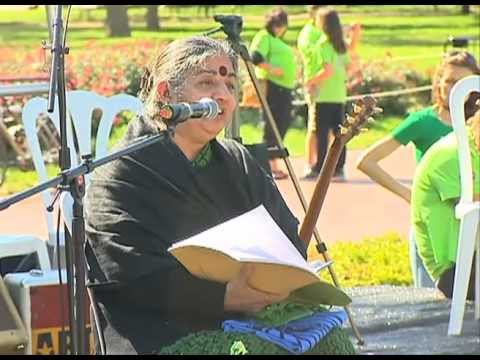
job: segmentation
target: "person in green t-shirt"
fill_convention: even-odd
[[[297,38],[297,49],[299,50],[303,64],[303,72],[304,82],[307,82],[307,73],[314,73],[311,69],[314,65],[313,56],[314,46],[323,34],[322,30],[316,26],[315,20],[317,10],[326,5],[309,5],[307,6],[310,19],[301,29]],[[308,109],[307,132],[305,142],[305,150],[307,165],[305,173],[307,174],[315,164],[317,160],[317,149],[316,124],[315,101],[306,92],[305,97]]]
[[[354,50],[357,43],[360,29],[358,24],[353,27],[353,36],[349,44],[344,37],[343,29],[337,12],[329,8],[317,10],[315,24],[323,33],[314,45],[310,54],[312,58],[310,63],[305,69],[305,90],[308,95],[315,103],[315,111],[317,146],[317,160],[310,170],[304,175],[302,179],[315,179],[319,174],[326,157],[329,141],[329,132],[337,132],[339,124],[345,119],[345,106],[347,95],[347,81],[353,69],[350,65],[350,52]],[[336,169],[333,180],[344,181],[344,168],[346,157],[346,151],[343,147]]]
[[[443,136],[452,131],[448,99],[450,90],[455,82],[467,76],[480,73],[480,70],[473,55],[465,51],[457,51],[445,55],[434,76],[432,90],[433,105],[411,114],[389,135],[373,144],[359,158],[357,164],[358,169],[363,172],[375,182],[410,203],[411,189],[406,185],[401,183],[393,177],[380,166],[379,162],[389,156],[401,146],[405,146],[411,142],[415,148],[417,164],[430,146]],[[430,287],[435,286],[427,274],[415,250],[415,241],[412,231],[410,237],[410,260],[415,287]],[[465,106],[465,113],[467,117],[471,116],[474,103],[474,99],[471,95]]]
[[[413,180],[411,203],[411,218],[415,233],[415,237],[419,255],[430,277],[435,280],[438,288],[448,298],[452,298],[460,222],[455,215],[456,204],[461,195],[461,188],[457,141],[453,132],[433,144],[419,163]],[[474,181],[474,200],[480,200],[480,109],[469,121],[468,134]],[[467,299],[474,300],[474,272],[472,268]]]
[[[256,33],[252,40],[249,50],[251,54],[252,61],[255,66],[255,74],[258,79],[264,80],[265,85],[266,99],[275,121],[282,140],[293,120],[292,111],[292,102],[293,98],[292,91],[295,88],[296,80],[297,67],[294,50],[282,39],[288,28],[288,15],[282,8],[278,9],[273,9],[266,17],[265,28]],[[268,147],[275,147],[277,143],[272,129],[265,113],[263,115],[265,126],[263,139]],[[283,179],[288,177],[288,174],[281,170],[277,157],[270,160],[270,165],[273,177],[276,179]]]

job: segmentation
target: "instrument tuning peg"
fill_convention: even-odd
[[[355,112],[357,114],[361,112],[362,108],[362,107],[357,104],[353,104],[353,108],[354,114]]]
[[[355,118],[349,115],[347,115],[346,118],[347,123],[350,124],[354,124],[355,122]]]
[[[342,135],[346,135],[348,132],[349,131],[347,127],[341,125],[339,126],[340,134]]]
[[[368,131],[370,130],[367,128],[360,128],[359,131],[363,133],[367,132]]]
[[[383,109],[379,107],[375,107],[373,110],[375,114],[378,114],[383,112]]]
[[[373,117],[369,117],[367,120],[368,123],[370,124],[374,124],[376,121]]]

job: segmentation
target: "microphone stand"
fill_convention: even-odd
[[[227,40],[235,52],[242,58],[261,104],[263,110],[272,129],[277,146],[277,152],[284,161],[304,211],[307,213],[308,205],[292,166],[288,158],[288,151],[284,146],[277,126],[266,98],[261,89],[255,74],[250,55],[240,36],[242,24],[241,17],[235,16],[221,16],[218,15],[213,18],[223,25],[204,34],[206,36],[213,34],[219,31],[224,31],[227,36]],[[316,248],[322,255],[327,263],[329,263],[328,268],[329,272],[336,287],[340,288],[339,282],[327,252],[327,247],[325,243],[321,238],[315,226],[313,232],[317,243]],[[344,309],[347,314],[355,336],[359,345],[364,345],[364,341],[354,321],[349,308],[345,305]]]
[[[71,238],[65,228],[65,264],[67,276],[69,322],[72,354],[77,355],[88,354],[87,345],[85,303],[86,296],[85,283],[85,266],[84,249],[85,237],[83,211],[83,198],[85,191],[85,180],[83,174],[73,178],[63,177],[54,202],[62,190],[69,190],[73,199],[73,210],[72,231]],[[57,94],[60,131],[59,163],[62,174],[71,167],[70,156],[70,150],[67,144],[67,131],[66,98],[64,63],[64,55],[69,52],[62,42],[66,37],[63,26],[62,13],[62,5],[57,5],[53,26],[53,42],[51,46],[52,60],[48,98],[48,106],[47,111],[51,113],[54,111],[55,97]],[[61,262],[57,266],[61,269]],[[67,343],[63,338],[63,344]],[[52,204],[50,208],[54,209]]]
[[[43,183],[0,201],[0,211],[1,211],[16,203],[50,188],[63,188],[65,183],[74,188],[71,191],[74,201],[74,218],[72,224],[72,239],[76,242],[74,248],[76,255],[80,261],[75,264],[76,276],[75,317],[72,322],[77,324],[75,338],[72,333],[72,346],[74,340],[76,346],[73,354],[87,354],[85,338],[86,333],[84,323],[79,321],[84,314],[82,309],[85,308],[85,262],[84,255],[85,233],[83,213],[82,199],[85,193],[84,175],[90,173],[96,168],[105,164],[154,144],[161,140],[166,136],[170,136],[170,132],[163,132],[153,136],[141,138],[135,142],[102,158],[92,160],[90,156],[83,157],[83,162],[79,165],[70,169],[62,170],[59,176],[53,178]]]

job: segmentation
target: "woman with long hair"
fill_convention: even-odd
[[[317,177],[324,163],[329,143],[329,133],[338,131],[339,124],[344,120],[347,95],[347,81],[351,70],[349,66],[350,62],[349,47],[344,35],[338,12],[330,8],[317,10],[316,24],[324,34],[317,42],[313,53],[315,65],[307,72],[306,90],[315,101],[316,119],[316,132],[318,147],[318,154],[316,163],[311,169],[310,173],[305,175],[304,179],[313,179]],[[346,157],[346,150],[343,148],[337,165],[333,180],[343,181],[345,177],[344,168]]]
[[[409,186],[398,181],[378,164],[382,161],[401,147],[413,142],[417,165],[428,149],[439,139],[452,131],[449,104],[449,96],[450,90],[454,83],[467,76],[480,73],[480,69],[473,55],[465,51],[455,51],[444,56],[434,75],[432,91],[432,105],[412,113],[386,137],[376,142],[364,152],[358,160],[357,167],[375,182],[410,203],[411,197],[411,190]],[[410,237],[410,254],[411,266],[415,287],[432,287],[433,283],[424,268],[417,254],[414,236],[412,231]],[[475,99],[471,96],[465,107],[466,117],[471,117]]]
[[[452,298],[455,278],[458,243],[460,228],[460,220],[456,218],[455,209],[461,194],[461,186],[457,139],[453,132],[433,144],[419,163],[413,182],[411,201],[412,205],[411,218],[415,233],[415,237],[419,255],[431,279],[435,281],[436,287],[448,298]],[[477,164],[472,167],[474,201],[480,200],[480,139],[480,108],[467,122],[467,135],[472,164]],[[468,300],[474,301],[475,277],[475,261],[473,261],[468,287],[467,296]]]

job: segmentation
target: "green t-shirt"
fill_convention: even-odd
[[[414,145],[416,149],[416,161],[418,163],[432,144],[442,137],[451,132],[454,129],[440,120],[432,105],[424,109],[411,114],[397,127],[392,131],[392,137],[405,146],[411,141]]]
[[[253,38],[249,49],[250,53],[257,51],[263,56],[266,62],[275,67],[279,67],[283,69],[283,76],[274,76],[269,74],[264,70],[258,67],[255,67],[255,74],[258,79],[267,79],[278,85],[292,90],[295,87],[297,66],[294,52],[292,48],[281,39],[271,35],[265,30],[260,30]]]
[[[319,40],[323,33],[318,27],[313,24],[313,21],[306,23],[299,33],[297,40],[297,47],[302,57],[303,62],[303,66],[304,80],[308,79],[307,75],[312,73],[316,70],[314,69],[315,64],[312,53],[314,50],[316,42]]]
[[[413,182],[412,191],[411,212],[412,222],[415,229],[415,237],[419,255],[423,261],[427,271],[433,279],[438,279],[443,272],[454,265],[456,260],[459,229],[459,221],[455,216],[455,207],[461,194],[460,172],[456,139],[455,134],[451,133],[434,144],[426,153],[418,165]],[[474,193],[480,193],[480,153],[475,145],[472,132],[468,129],[474,176]]]
[[[333,65],[333,75],[319,84],[317,95],[315,99],[316,103],[345,103],[347,96],[346,81],[347,83],[347,66],[350,61],[350,58],[347,52],[343,54],[338,54],[325,35],[322,35],[315,45],[313,51],[314,65],[312,65],[311,69],[307,69],[306,79],[310,79],[318,73],[328,63]]]

